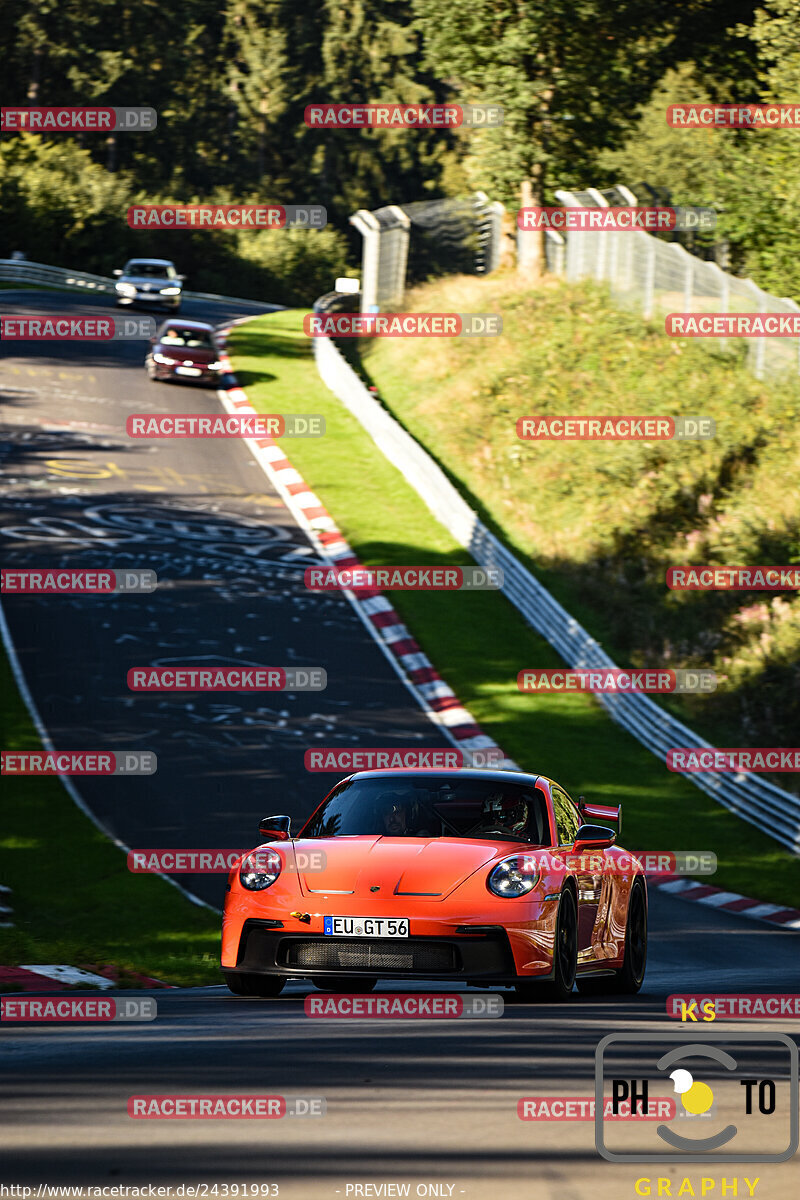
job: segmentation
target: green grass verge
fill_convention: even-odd
[[[12,888],[11,894],[0,893],[0,901],[14,911],[3,920],[14,921],[15,929],[0,929],[0,964],[43,963],[117,968],[121,986],[139,986],[129,973],[145,974],[171,984],[188,986],[223,982],[219,968],[220,917],[195,905],[162,879],[128,872],[125,855],[77,808],[57,777],[5,777],[2,781],[0,840],[0,883]],[[40,749],[40,742],[15,684],[5,653],[0,651],[0,714],[3,749],[17,751]]]
[[[522,695],[516,688],[517,671],[526,666],[562,666],[553,649],[528,626],[504,596],[489,592],[465,594],[394,592],[391,600],[432,662],[484,728],[523,768],[540,771],[561,781],[569,791],[602,802],[624,804],[624,845],[637,850],[712,850],[718,855],[718,872],[709,882],[752,896],[794,906],[800,894],[800,862],[755,828],[737,819],[680,776],[671,773],[628,734],[612,723],[591,695]],[[328,434],[322,439],[286,439],[282,444],[289,458],[326,505],[362,561],[368,564],[468,564],[471,560],[432,515],[402,475],[376,449],[367,434],[320,381],[302,325],[303,311],[291,310],[264,316],[233,330],[230,348],[236,375],[259,412],[316,412],[325,416]]]

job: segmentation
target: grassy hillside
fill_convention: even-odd
[[[497,311],[504,317],[502,337],[427,340],[423,354],[413,340],[377,339],[362,346],[363,369],[386,405],[435,457],[485,519],[621,665],[711,666],[721,677],[717,693],[669,705],[720,745],[796,746],[800,719],[800,604],[795,593],[681,593],[668,591],[663,580],[667,567],[684,563],[787,564],[800,561],[800,379],[760,383],[745,369],[742,343],[723,354],[707,342],[668,340],[662,326],[612,308],[603,288],[548,279],[535,290],[521,292],[516,277],[498,276],[486,280],[448,279],[416,289],[403,306],[410,311]],[[702,442],[522,442],[515,435],[516,418],[531,414],[706,415],[716,420],[717,437]],[[775,781],[794,788],[796,776],[781,775]]]

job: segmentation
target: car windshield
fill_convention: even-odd
[[[139,261],[129,261],[124,268],[124,275],[144,277],[162,278],[167,278],[172,279],[176,278],[176,272],[174,267],[170,264],[158,264]]]
[[[528,784],[519,784],[489,778],[477,779],[432,774],[412,777],[385,777],[344,781],[312,817],[298,836],[306,838],[374,835],[385,836],[486,838],[510,840],[542,846],[550,843],[545,797],[540,789]]]
[[[162,344],[190,348],[199,348],[213,350],[214,346],[212,336],[207,331],[169,327],[161,335],[160,340]]]

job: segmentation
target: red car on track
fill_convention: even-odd
[[[223,373],[219,347],[213,327],[207,323],[176,318],[170,318],[163,323],[150,343],[151,348],[145,360],[145,365],[151,379],[155,381],[178,380],[206,383],[217,383]]]
[[[580,992],[638,993],[645,971],[647,943],[647,890],[640,862],[615,845],[615,830],[586,822],[598,816],[619,821],[620,809],[573,802],[564,789],[545,776],[517,772],[464,770],[460,771],[364,771],[338,782],[292,840],[289,816],[263,818],[259,831],[267,841],[242,859],[229,875],[224,908],[221,966],[229,989],[239,995],[276,996],[289,978],[307,977],[323,991],[371,991],[378,979],[432,979],[514,987],[522,999],[567,999],[576,983]]]

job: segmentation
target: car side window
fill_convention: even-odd
[[[574,841],[581,822],[579,814],[575,806],[563,790],[556,786],[552,786],[551,791],[555,815],[558,840],[559,845],[571,845]]]

